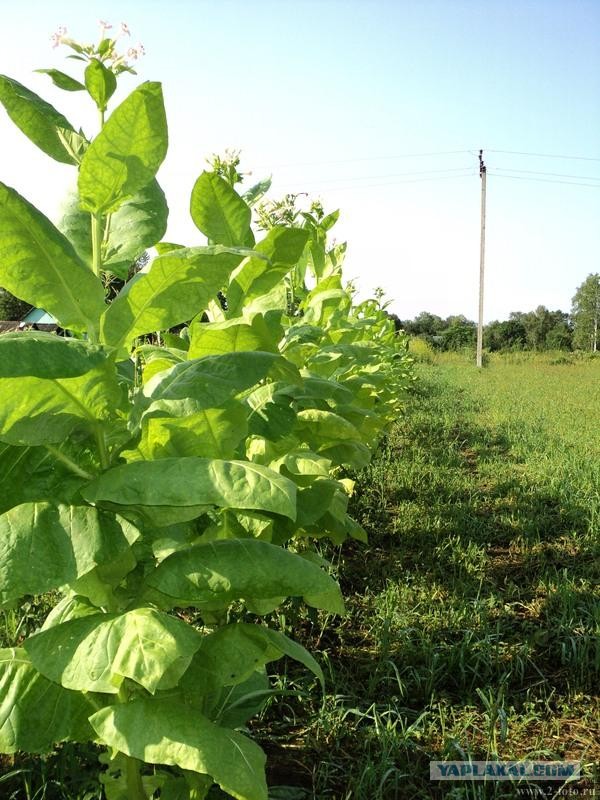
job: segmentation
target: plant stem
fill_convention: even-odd
[[[128,800],[149,800],[143,786],[142,777],[140,767],[141,762],[137,759],[121,751],[121,753],[125,760],[125,774]],[[129,699],[130,693],[124,681],[119,690],[117,696],[118,703],[127,703]]]
[[[102,427],[99,424],[95,429],[95,435],[100,459],[101,467],[106,470],[110,465],[110,460]]]
[[[88,480],[92,480],[94,476],[84,470],[76,463],[58,449],[52,445],[46,444],[45,446],[47,450],[63,463],[75,474]]]
[[[126,774],[127,792],[128,800],[148,800],[143,786],[142,777],[140,769],[140,762],[136,759],[125,755],[126,765]]]
[[[102,246],[103,234],[102,215],[91,213],[91,220],[92,256],[92,267],[95,274],[99,277],[101,276],[102,262],[101,250]],[[105,118],[105,114],[104,110],[100,109],[99,114],[100,132],[104,126]]]
[[[102,260],[101,253],[103,233],[102,228],[102,217],[98,214],[91,214],[92,255],[92,268],[95,274],[100,277],[102,266]]]

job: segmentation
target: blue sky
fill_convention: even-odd
[[[425,309],[441,315],[477,313],[480,185],[476,152],[482,146],[488,168],[486,319],[506,317],[511,310],[528,310],[540,303],[568,311],[574,290],[590,272],[600,271],[600,47],[600,3],[550,0],[529,3],[518,0],[391,2],[380,0],[235,0],[151,2],[131,0],[79,3],[62,0],[51,2],[2,3],[3,46],[0,55],[0,71],[24,82],[93,134],[96,116],[81,106],[81,96],[63,94],[32,69],[52,66],[77,72],[77,62],[64,61],[65,48],[52,50],[48,37],[62,23],[77,40],[95,39],[98,19],[129,23],[134,42],[143,41],[147,54],[139,64],[139,78],[163,81],[170,129],[170,152],[159,175],[172,209],[168,238],[188,244],[202,243],[187,214],[190,190],[208,155],[229,147],[242,150],[242,166],[256,178],[273,174],[272,196],[305,191],[342,211],[335,237],[348,240],[347,278],[355,278],[363,295],[382,285],[401,319]],[[18,189],[54,219],[73,172],[36,151],[0,111],[1,180]],[[512,151],[582,157],[553,158],[492,151]],[[121,96],[137,82],[124,80]]]

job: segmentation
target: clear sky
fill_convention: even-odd
[[[480,185],[477,152],[482,147],[488,170],[486,319],[505,318],[511,310],[530,310],[539,304],[568,311],[574,291],[589,273],[600,271],[600,0],[414,0],[169,0],[10,2],[0,0],[2,31],[0,71],[23,82],[58,107],[73,123],[94,134],[95,115],[81,106],[82,95],[62,93],[32,69],[55,66],[78,77],[78,61],[65,61],[66,47],[53,50],[48,37],[62,24],[79,42],[96,39],[99,19],[128,23],[135,43],[142,41],[148,54],[138,63],[139,77],[123,79],[118,98],[142,79],[163,81],[170,129],[170,151],[159,175],[171,208],[168,238],[188,245],[203,242],[188,216],[189,193],[208,156],[229,147],[242,150],[242,167],[253,173],[248,182],[272,173],[274,199],[291,190],[321,198],[328,210],[342,209],[335,238],[349,240],[346,277],[356,279],[363,295],[384,286],[397,315],[407,319],[425,309],[443,316],[460,313],[477,317]],[[16,188],[54,219],[64,191],[74,177],[73,168],[55,163],[30,144],[0,109],[0,180]],[[572,156],[560,158],[498,151]]]

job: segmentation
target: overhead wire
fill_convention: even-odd
[[[338,184],[343,183],[353,187],[354,182],[371,181],[377,181],[381,179],[384,183],[393,182],[413,182],[421,180],[435,180],[439,174],[440,179],[456,177],[463,177],[457,173],[468,173],[469,175],[473,173],[473,166],[466,167],[437,170],[430,170],[406,172],[405,173],[368,175],[358,176],[350,176],[326,178],[306,182],[306,178],[299,178],[292,181],[288,179],[284,180],[286,184],[302,181],[303,187],[308,188],[317,186],[320,187],[325,187],[331,184]],[[431,176],[420,178],[412,178],[412,176]],[[362,184],[358,183],[355,185],[359,186]],[[449,175],[446,173],[454,173]],[[403,179],[398,181],[395,179]]]
[[[382,174],[352,175],[325,177],[316,176],[313,181],[305,175],[294,179],[285,178],[280,182],[287,187],[300,182],[304,191],[325,191],[329,192],[339,190],[348,191],[365,188],[374,188],[429,181],[436,181],[475,176],[479,174],[470,166],[437,169],[415,170],[405,172]],[[488,164],[487,174],[500,177],[594,188],[600,187],[600,177],[594,176],[497,166]],[[479,151],[469,150],[449,150],[399,154],[392,156],[380,156],[291,164],[279,166],[300,166],[346,164],[369,161],[408,158],[435,157],[445,155],[478,155]],[[532,153],[521,151],[486,149],[489,153],[574,159],[594,162],[600,159],[584,156]]]
[[[468,148],[460,150],[452,150],[409,153],[399,153],[384,155],[361,156],[343,159],[308,161],[302,162],[291,162],[276,164],[268,164],[258,165],[255,169],[276,169],[292,167],[317,166],[374,161],[390,161],[408,158],[435,157],[449,155],[477,155],[479,149]],[[506,150],[485,148],[485,153],[491,153],[515,155],[519,156],[573,160],[579,160],[593,162],[600,162],[600,157],[585,156],[570,154],[543,153],[535,152]]]
[[[432,157],[445,155],[468,154],[472,154],[473,150],[466,150],[439,151],[397,154],[382,156],[370,156],[345,159],[315,161],[303,162],[290,162],[282,164],[258,165],[256,169],[275,169],[300,166],[320,166],[332,164],[337,164],[361,162],[367,161],[394,160],[409,158]]]
[[[500,167],[493,167],[492,169],[504,172],[513,172],[526,174],[565,178],[572,178],[595,181],[600,181],[600,176],[591,176],[577,175],[549,172],[544,172],[529,170],[524,170],[512,168]]]
[[[578,160],[600,162],[600,158],[596,157],[573,155],[566,155],[542,153],[517,151],[505,150],[499,150],[486,148],[485,152],[490,153],[509,154],[514,155],[535,157],[563,159],[568,160]]]
[[[346,191],[358,189],[393,186],[431,181],[452,180],[477,176],[477,172],[470,170],[467,174],[461,175],[448,175],[400,180],[391,180],[382,182],[367,184],[349,184],[340,186],[338,185],[332,186],[321,184],[313,184],[303,185],[303,190],[322,191],[330,192],[335,191]],[[289,180],[285,185],[289,185]]]
[[[349,180],[372,180],[382,178],[394,178],[411,176],[416,175],[428,175],[455,172],[462,172],[468,170],[472,170],[471,166],[467,167],[451,168],[443,169],[414,171],[399,173],[370,175],[323,179],[324,182],[337,182]]]
[[[533,182],[541,182],[557,184],[562,184],[579,186],[583,186],[596,189],[600,188],[600,183],[587,183],[572,181],[557,180],[541,178],[536,178],[518,175],[507,175],[488,170],[487,174],[495,177],[528,181]]]

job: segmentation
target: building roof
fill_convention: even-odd
[[[57,323],[55,318],[40,308],[33,308],[22,318],[21,323],[30,324],[37,323],[35,324],[53,325],[56,327]]]

